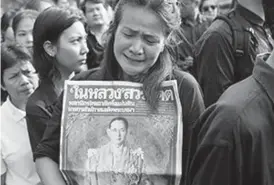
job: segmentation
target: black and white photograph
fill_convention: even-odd
[[[145,103],[141,84],[115,81],[110,82],[104,81],[93,82],[81,81],[66,81],[65,86],[63,105],[63,114],[61,126],[61,143],[60,158],[61,170],[65,172],[72,172],[76,177],[68,175],[68,178],[76,178],[72,180],[80,184],[86,183],[89,184],[107,185],[115,183],[122,184],[144,184],[145,182],[155,184],[168,184],[171,182],[178,184],[182,172],[181,166],[175,164],[181,164],[182,158],[180,146],[182,146],[182,125],[180,111],[180,104],[177,93],[176,82],[172,81],[164,83],[159,98],[159,109],[154,111]]]
[[[1,185],[274,185],[274,19],[274,0],[1,0],[1,89],[0,120]]]

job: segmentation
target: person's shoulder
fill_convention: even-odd
[[[233,107],[241,112],[242,109],[248,108],[254,103],[255,103],[260,100],[262,94],[262,90],[256,81],[252,76],[250,76],[244,80],[237,83],[229,87],[222,95],[219,100],[221,102],[226,102],[227,105],[233,106]]]
[[[38,87],[32,94],[29,98],[27,102],[26,108],[27,112],[31,112],[28,110],[34,110],[38,107],[42,107],[43,108],[51,104],[57,99],[57,95],[55,94],[53,84],[48,80],[44,80],[46,81],[42,81],[42,82]]]
[[[199,85],[195,78],[189,73],[181,70],[175,69],[173,71],[173,78],[178,81],[177,82],[179,87],[182,86],[185,88],[195,88],[199,87]]]
[[[83,71],[79,73],[72,78],[72,80],[80,80],[78,81],[83,80],[102,80],[103,78],[103,72],[99,66],[98,68],[90,69],[86,71]]]
[[[218,40],[220,37],[223,38],[228,38],[232,37],[232,30],[231,30],[229,25],[223,20],[219,17],[217,17],[217,18],[213,20],[210,24],[210,25],[207,23],[202,24],[201,27],[206,27],[206,29],[199,40],[214,39],[214,41]],[[224,14],[223,16],[225,16]]]
[[[46,96],[45,92],[41,86],[39,86],[31,95],[28,99],[27,106],[27,108],[30,107],[36,106],[38,102],[44,102],[45,94]]]
[[[226,90],[216,103],[212,105],[206,110],[201,118],[204,122],[210,121],[213,127],[218,128],[228,128],[232,129],[233,127],[242,128],[241,131],[253,130],[248,126],[253,125],[253,122],[259,117],[263,107],[258,105],[262,104],[263,92],[259,86],[257,85],[255,80],[251,77],[250,77],[238,83],[233,85]]]

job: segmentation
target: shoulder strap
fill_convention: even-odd
[[[228,24],[232,32],[232,38],[233,38],[232,42],[236,58],[237,57],[241,57],[248,53],[248,50],[250,38],[254,33],[254,32],[251,26],[247,21],[243,20],[243,17],[242,17],[235,12],[235,10],[233,10],[229,12],[229,13],[217,16],[215,19],[215,20],[219,19],[222,20]],[[254,42],[256,41],[253,38]]]

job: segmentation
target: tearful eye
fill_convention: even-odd
[[[132,37],[133,35],[133,34],[125,32],[122,33],[127,37]]]
[[[19,74],[15,74],[13,75],[8,79],[13,79],[17,77],[18,75]]]

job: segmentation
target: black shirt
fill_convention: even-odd
[[[94,68],[99,67],[101,60],[102,62],[104,51],[104,47],[99,44],[95,36],[89,32],[88,35],[87,40],[87,44],[89,51],[87,54],[87,63],[88,69],[90,69]]]
[[[216,102],[223,92],[231,85],[242,80],[251,75],[254,65],[256,55],[262,53],[269,52],[273,49],[272,45],[273,41],[270,36],[266,32],[263,26],[264,22],[261,18],[247,9],[239,5],[235,8],[235,11],[242,19],[244,21],[252,27],[254,31],[254,35],[258,44],[256,51],[252,51],[248,50],[247,55],[244,60],[237,61],[232,43],[233,41],[232,32],[228,24],[222,20],[215,20],[199,40],[196,44],[194,54],[194,69],[195,75],[203,91],[205,103],[206,107]],[[252,41],[248,43],[252,46],[248,48],[253,48]]]
[[[175,70],[174,73],[174,77],[177,81],[179,94],[181,102],[182,107],[183,123],[183,153],[187,153],[190,134],[189,130],[204,110],[204,105],[203,100],[198,83],[196,81],[193,76],[185,72]],[[60,96],[59,100],[54,109],[52,117],[48,124],[42,140],[40,144],[38,145],[34,154],[34,157],[37,158],[46,156],[58,163],[59,161],[60,132],[60,128],[62,109],[62,96]],[[74,80],[103,80],[103,75],[101,70],[90,70],[80,73],[79,75],[75,76]],[[184,170],[186,159],[186,155],[183,155],[183,168]]]
[[[193,129],[192,142],[191,141],[192,152],[196,150],[195,155],[191,154],[188,156],[193,156],[190,169],[188,172],[188,184],[197,185],[274,185],[274,85],[273,81],[274,77],[274,69],[270,67],[267,63],[260,61],[255,66],[252,76],[230,87],[221,97],[216,103],[209,107],[201,117]]]
[[[26,109],[26,116],[28,132],[29,134],[32,151],[34,152],[36,147],[41,140],[43,136],[44,132],[46,128],[47,122],[51,117],[54,105],[54,103],[58,98],[57,94],[55,93],[53,84],[51,80],[47,79],[43,80],[39,86],[35,91],[30,97],[27,104]]]
[[[178,35],[178,41],[179,41],[175,48],[177,57],[176,62],[177,60],[177,65],[183,70],[190,70],[192,66],[192,64],[188,64],[186,63],[188,58],[192,58],[193,63],[194,49],[195,44],[202,35],[207,29],[210,25],[210,21],[204,21],[202,22],[197,20],[194,23],[190,21],[185,21],[181,24],[180,29]]]

